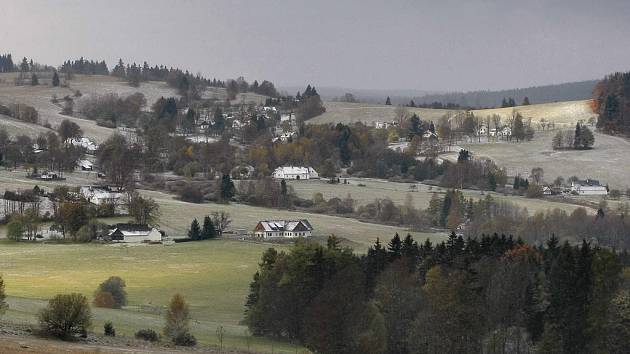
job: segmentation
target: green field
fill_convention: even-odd
[[[486,157],[491,159],[499,166],[507,168],[509,175],[528,172],[535,167],[543,167],[545,174],[545,181],[552,182],[558,175],[567,178],[574,175],[583,178],[599,179],[603,184],[609,184],[611,188],[617,188],[625,191],[630,185],[630,166],[625,159],[630,152],[630,142],[624,139],[603,134],[595,133],[595,143],[592,150],[578,150],[554,151],[550,145],[555,132],[549,132],[543,133],[538,130],[533,140],[529,142],[515,143],[501,142],[497,143],[463,144],[464,148],[470,149],[476,157]]]
[[[37,310],[46,304],[43,300],[60,293],[80,292],[91,298],[98,284],[113,274],[120,276],[127,282],[129,306],[123,310],[94,309],[94,331],[101,332],[104,321],[111,320],[118,333],[131,337],[140,328],[152,328],[161,332],[164,309],[173,294],[181,293],[191,305],[192,323],[192,332],[202,343],[217,344],[215,329],[221,324],[227,331],[226,346],[246,348],[245,327],[239,324],[243,317],[243,306],[251,278],[256,269],[261,253],[271,245],[219,240],[163,246],[123,246],[84,244],[80,245],[48,245],[3,242],[0,246],[0,265],[9,298],[10,309],[2,319],[19,323],[34,323]],[[271,342],[255,337],[252,350],[271,353]],[[275,352],[295,353],[295,348],[290,344],[274,343]],[[282,249],[287,246],[273,246]]]

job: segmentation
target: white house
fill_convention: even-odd
[[[508,126],[504,126],[498,133],[498,135],[501,136],[508,137],[512,135],[512,129]]]
[[[308,237],[312,236],[313,227],[311,225],[305,218],[300,220],[269,220],[259,221],[254,230],[254,235],[261,238],[280,237]]]
[[[79,138],[74,138],[69,140],[69,143],[74,146],[78,146],[82,147],[86,149],[87,153],[94,154],[98,149],[98,145],[97,145],[92,141],[89,138],[83,137]]]
[[[92,171],[93,169],[93,163],[90,161],[81,159],[77,161],[77,166],[83,171]]]
[[[488,128],[484,125],[482,125],[479,129],[477,133],[478,136],[483,136],[488,134]]]
[[[287,179],[302,180],[315,179],[319,178],[318,173],[311,167],[285,166],[279,167],[274,170],[272,177],[276,179]]]
[[[598,180],[587,179],[585,180],[580,180],[572,182],[571,191],[576,193],[580,195],[608,195],[608,190],[606,186],[602,186]]]
[[[163,236],[161,232],[154,227],[151,227],[145,224],[116,224],[109,230],[108,235],[113,242],[134,243],[154,243],[161,242]]]
[[[107,203],[109,204],[120,205],[126,203],[127,194],[126,192],[105,186],[81,186],[79,191],[82,196],[89,202],[96,205],[99,205]]]

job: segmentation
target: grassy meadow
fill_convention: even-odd
[[[59,293],[79,292],[91,298],[99,283],[113,275],[121,276],[127,283],[129,306],[122,310],[94,309],[94,331],[101,332],[104,321],[111,320],[118,333],[131,337],[138,329],[150,328],[160,332],[164,323],[163,316],[165,308],[173,294],[181,293],[190,304],[192,317],[192,333],[203,343],[215,345],[218,341],[215,334],[217,326],[223,326],[228,333],[224,344],[230,347],[246,348],[245,327],[239,324],[243,317],[243,306],[248,290],[248,286],[255,271],[262,252],[271,245],[222,240],[166,245],[138,246],[83,244],[66,244],[62,245],[1,242],[0,247],[0,267],[6,286],[10,308],[2,319],[18,323],[35,323],[37,311],[46,304],[45,300]],[[253,337],[251,350],[271,353],[271,341]],[[295,353],[295,347],[285,343],[274,343],[274,352]],[[284,250],[287,246],[272,245]]]

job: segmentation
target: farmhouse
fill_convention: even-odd
[[[274,170],[272,177],[276,179],[289,179],[302,180],[315,179],[319,178],[318,173],[311,167],[284,166],[283,167],[279,167]]]
[[[92,171],[93,169],[93,164],[91,161],[82,159],[77,161],[77,166],[83,171]]]
[[[108,235],[113,242],[136,243],[146,243],[161,242],[163,236],[161,231],[153,227],[151,227],[145,224],[131,224],[121,223],[115,225],[109,230]]]
[[[98,149],[98,145],[97,145],[92,141],[89,138],[83,137],[79,138],[75,138],[68,140],[71,145],[80,147],[85,148],[87,153],[90,154],[95,154]]]
[[[278,237],[308,237],[312,236],[313,227],[311,225],[305,218],[300,220],[269,220],[259,221],[254,230],[254,235],[261,238]]]
[[[571,189],[571,193],[576,193],[580,195],[608,195],[608,189],[606,186],[602,186],[598,180],[587,179],[585,180],[580,180],[572,182]]]

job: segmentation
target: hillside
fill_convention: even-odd
[[[627,178],[630,174],[630,166],[625,162],[630,150],[630,142],[624,139],[594,132],[595,142],[592,150],[579,150],[553,151],[550,143],[555,132],[537,133],[531,142],[514,143],[498,142],[500,143],[464,144],[463,147],[472,151],[474,156],[491,158],[497,165],[507,168],[508,175],[527,174],[535,167],[543,167],[546,182],[551,182],[560,175],[566,179],[571,176],[598,179],[604,184],[609,184],[611,188],[624,190],[629,186]]]
[[[578,101],[571,101],[537,104],[504,108],[500,108],[479,110],[473,110],[476,117],[485,117],[497,114],[501,116],[505,119],[514,111],[520,112],[526,118],[531,118],[533,122],[537,122],[544,118],[548,121],[552,121],[561,125],[574,125],[579,121],[587,122],[591,118],[596,118],[596,114],[592,112],[589,104],[591,100],[582,100]]]
[[[21,103],[33,106],[39,113],[40,123],[48,122],[54,128],[60,124],[62,120],[68,119],[77,123],[82,129],[85,136],[91,138],[97,142],[101,142],[105,140],[113,133],[113,129],[99,126],[93,121],[71,117],[60,114],[61,108],[50,101],[54,94],[60,99],[68,95],[72,97],[77,89],[82,92],[84,98],[93,95],[100,95],[110,93],[115,93],[124,96],[137,92],[143,93],[147,100],[147,105],[151,104],[161,96],[176,96],[176,91],[161,82],[151,82],[143,83],[137,88],[132,87],[122,80],[109,76],[92,76],[78,75],[68,82],[69,87],[53,87],[46,85],[32,86],[28,85],[22,86],[14,86],[13,81],[15,73],[0,74],[0,104]],[[35,136],[47,129],[40,126],[2,119],[1,125],[8,127],[10,133],[15,132]],[[25,128],[22,132],[21,128]]]
[[[526,118],[531,118],[535,123],[543,119],[562,125],[572,125],[581,120],[586,122],[591,118],[596,116],[592,111],[589,105],[590,100],[583,100],[579,101],[570,101],[501,108],[477,110],[473,110],[475,116],[482,118],[497,114],[506,119],[514,110],[519,112]],[[396,106],[364,103],[330,102],[325,102],[326,112],[308,121],[309,124],[347,123],[362,122],[369,125],[377,121],[395,121]],[[408,108],[408,112],[418,114],[422,120],[438,121],[444,114],[459,112],[454,110],[419,108]]]
[[[326,112],[321,115],[311,119],[307,123],[312,124],[347,123],[362,122],[369,125],[377,121],[390,121],[395,120],[395,114],[396,106],[389,105],[362,103],[332,102],[325,102]],[[429,109],[419,108],[409,108],[409,112],[418,114],[422,119],[436,121],[450,110]]]

